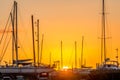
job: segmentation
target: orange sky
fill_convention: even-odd
[[[96,63],[100,62],[100,39],[98,39],[101,35],[100,36],[101,28],[101,0],[16,0],[18,3],[18,11],[19,25],[19,38],[20,42],[19,44],[21,48],[19,49],[20,57],[24,57],[31,58],[32,56],[32,50],[31,29],[31,14],[33,14],[35,18],[36,19],[40,19],[40,38],[41,40],[41,35],[44,34],[43,60],[41,60],[45,63],[49,63],[49,54],[51,51],[52,55],[52,61],[59,60],[60,60],[60,42],[62,39],[63,43],[63,58],[64,64],[65,66],[69,65],[74,64],[74,41],[77,41],[77,51],[78,63],[80,58],[81,50],[81,37],[83,36],[85,37],[84,44],[84,57],[86,60],[87,65],[91,66],[95,66]],[[120,13],[119,6],[120,0],[106,0],[107,16],[107,36],[113,38],[106,40],[108,41],[107,46],[109,48],[107,52],[108,52],[108,57],[114,57],[111,59],[114,59],[116,51],[115,50],[116,48],[120,48],[120,42],[119,44],[120,38],[119,33],[120,27],[119,29],[120,23]],[[10,11],[13,4],[13,0],[4,0],[0,1],[0,29],[2,29],[5,25]],[[9,48],[3,61],[6,60],[10,61],[10,57],[8,59],[8,55],[10,56],[10,48]],[[22,48],[22,46],[24,48],[24,52]],[[1,45],[0,45],[1,48],[3,46]],[[0,33],[1,37],[2,33]],[[78,65],[79,67],[79,62]]]

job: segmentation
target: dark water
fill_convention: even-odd
[[[84,75],[86,74],[82,75],[84,74],[74,73],[70,71],[60,71],[62,72],[58,72],[58,74],[54,76],[50,76],[50,80],[88,80],[89,76],[88,78],[88,75]]]
[[[71,71],[61,71],[50,73],[49,76],[45,77],[39,77],[39,79],[38,78],[36,75],[32,76],[34,75],[29,75],[29,74],[24,76],[24,79],[21,78],[17,79],[16,78],[12,79],[0,79],[0,80],[120,80],[120,71],[109,71],[111,72],[107,71],[103,71],[99,70],[101,71],[94,71],[89,74],[75,73]]]

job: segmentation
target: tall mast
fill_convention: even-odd
[[[38,65],[39,67],[39,62],[40,64],[39,60],[40,62],[39,57],[39,20],[37,20],[37,41],[38,53]]]
[[[14,65],[15,63],[17,67],[18,65],[18,25],[17,21],[18,23],[17,16],[17,3],[18,2],[14,1],[14,7],[13,12],[10,13],[12,25],[12,59]],[[15,48],[16,56],[16,60],[14,62],[14,50]]]
[[[34,22],[33,15],[31,16],[32,26],[32,33],[33,45],[33,55],[34,63],[34,67],[36,64],[36,60],[35,53],[35,49],[34,36]]]
[[[44,35],[45,34],[42,34],[42,38],[41,45],[41,50],[40,59],[40,63],[42,63],[42,59],[43,47]]]
[[[16,50],[16,63],[18,67],[18,25],[17,20],[18,22],[17,17],[17,2],[15,0],[15,5],[16,17],[16,48],[15,46]]]
[[[75,40],[75,68],[77,68],[77,42]]]
[[[63,42],[61,40],[61,68],[63,68],[63,51],[62,46],[63,48]]]
[[[102,0],[102,33],[101,37],[102,35],[101,44],[101,63],[103,59],[102,60],[103,57],[103,53],[104,55],[104,60],[106,63],[106,31],[105,33],[106,29],[106,25],[105,21],[106,23],[105,18],[105,0]]]
[[[84,40],[84,36],[82,36],[82,43],[81,54],[81,67],[82,69],[83,61],[83,46]]]

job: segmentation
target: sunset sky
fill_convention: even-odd
[[[73,64],[74,67],[74,56],[75,52],[74,47],[74,42],[77,41],[77,56],[78,62],[77,66],[79,67],[79,61],[81,53],[81,48],[82,36],[84,36],[84,60],[86,61],[86,65],[95,67],[96,63],[100,63],[100,46],[101,28],[101,20],[102,4],[102,0],[16,0],[18,3],[18,8],[19,38],[19,45],[20,47],[19,52],[20,58],[32,58],[33,54],[32,53],[32,43],[31,22],[31,15],[33,14],[35,20],[39,19],[40,21],[40,41],[43,33],[44,34],[43,53],[42,62],[46,64],[47,63],[48,65],[49,61],[49,57],[50,51],[52,54],[52,62],[58,60],[60,60],[60,49],[60,42],[62,39],[63,43],[63,65],[66,66],[70,66]],[[110,37],[110,39],[107,39],[107,57],[110,57],[112,60],[115,59],[116,53],[115,49],[118,48],[120,51],[120,30],[120,0],[105,0],[106,2],[106,14],[107,12],[106,19],[106,29],[107,37]],[[0,36],[1,38],[3,28],[4,28],[8,18],[11,9],[13,4],[14,0],[0,0]],[[10,46],[5,55],[3,61],[7,61],[11,60],[11,56],[10,58],[11,52],[10,44],[9,47]],[[1,44],[0,47],[0,52],[1,54],[3,44]],[[11,33],[8,34],[11,35]]]

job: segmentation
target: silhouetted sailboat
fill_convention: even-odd
[[[18,22],[17,24],[18,20],[17,15],[18,14],[17,9],[17,3],[18,2],[14,1],[14,6],[12,10],[14,10],[10,12],[12,27],[12,66],[7,65],[5,66],[0,66],[1,79],[2,78],[8,79],[9,76],[10,78],[11,76],[12,80],[16,79],[15,80],[19,77],[21,76],[26,77],[30,78],[28,79],[31,80],[40,80],[41,73],[48,73],[55,70],[53,70],[53,69],[47,66],[40,66],[39,61],[39,56],[38,58],[38,66],[36,66],[36,58],[35,51],[34,36],[34,26],[33,22],[34,24],[33,16],[31,17],[32,21],[32,28],[33,36],[32,34],[33,38],[33,57],[34,61],[33,65],[32,62],[29,62],[33,59],[25,59],[21,60],[19,59],[18,48],[19,48],[18,45]],[[16,59],[14,59],[14,58],[14,52],[16,56],[15,55]],[[38,43],[38,51],[39,49],[39,41]],[[37,54],[39,55],[39,53]],[[23,66],[20,66],[21,65]]]
[[[98,65],[96,69],[91,71],[90,76],[89,74],[90,79],[88,80],[120,80],[120,76],[118,75],[120,75],[120,71],[118,61],[111,61],[110,58],[107,58],[106,53],[106,26],[105,11],[105,0],[102,0],[102,28],[101,43],[101,65]],[[104,59],[103,57],[104,55]]]
[[[116,69],[118,69],[119,64],[118,66],[118,61],[111,61],[110,58],[107,58],[106,51],[107,53],[106,48],[106,18],[105,13],[106,15],[105,10],[105,0],[103,0],[102,3],[102,28],[101,41],[101,65],[97,67],[99,68],[97,69],[113,69],[111,68]]]

